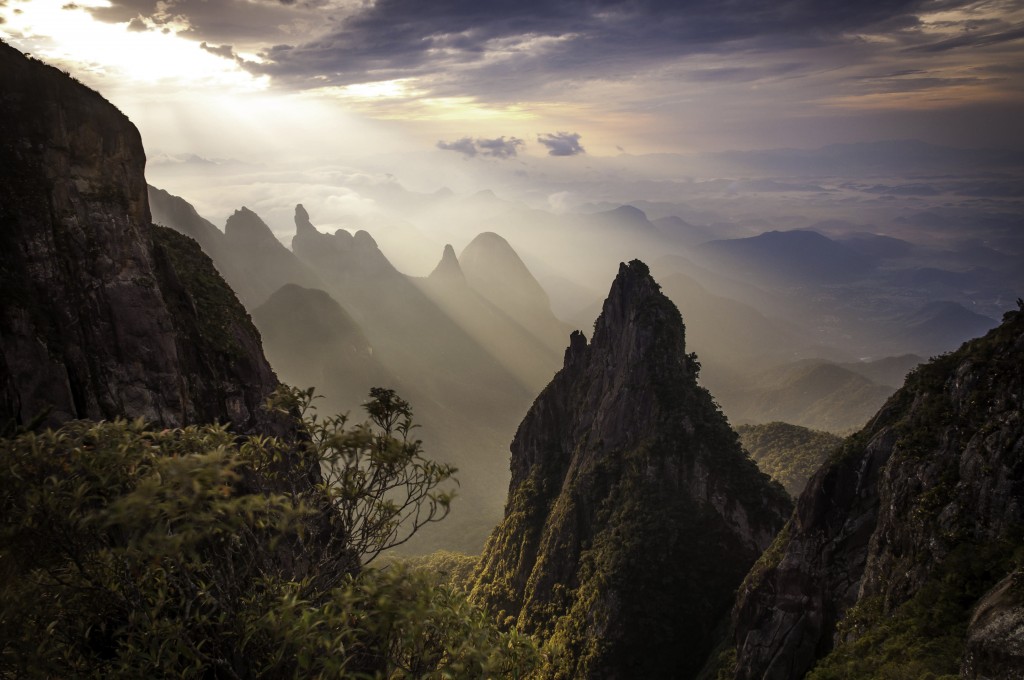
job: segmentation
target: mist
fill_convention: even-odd
[[[683,314],[688,344],[704,366],[700,376],[734,425],[778,420],[842,434],[860,427],[898,386],[913,366],[993,327],[1024,285],[1020,155],[998,151],[954,149],[915,142],[889,142],[794,150],[692,154],[496,158],[439,150],[365,157],[352,165],[296,169],[153,153],[147,172],[150,183],[186,200],[206,219],[201,242],[253,315],[271,362],[284,382],[319,388],[325,409],[356,412],[369,387],[387,383],[413,402],[428,449],[460,467],[462,504],[447,529],[464,549],[475,550],[500,514],[509,440],[534,397],[558,370],[572,329],[590,333],[618,263],[641,258]],[[169,194],[150,190],[154,221],[188,232]]]

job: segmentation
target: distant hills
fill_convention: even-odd
[[[734,424],[765,423],[775,421],[782,421],[805,427],[833,432],[847,432],[862,426],[895,390],[894,386],[876,383],[864,375],[845,366],[821,360],[802,360],[754,373],[735,375],[725,379],[708,378],[708,385]]]
[[[748,238],[712,241],[698,245],[694,252],[707,263],[730,271],[732,275],[754,280],[766,280],[785,285],[789,284],[805,286],[851,282],[869,275],[875,267],[871,258],[813,231],[794,230],[785,232],[772,231]]]

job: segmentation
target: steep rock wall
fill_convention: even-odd
[[[145,157],[137,128],[101,96],[53,68],[26,57],[8,45],[0,44],[0,223],[0,421],[54,424],[73,418],[139,417],[171,427],[189,422],[228,421],[243,431],[272,425],[259,406],[278,382],[262,354],[258,335],[238,301],[193,241],[155,230],[151,224],[144,173]]]
[[[812,479],[799,500],[792,522],[744,582],[734,611],[737,651],[736,678],[801,678],[816,666],[845,663],[864,668],[871,653],[870,636],[898,624],[907,636],[902,646],[910,650],[915,638],[943,636],[942,649],[918,651],[914,660],[944,666],[940,672],[956,672],[957,658],[963,657],[963,673],[968,677],[986,677],[979,668],[1012,650],[986,637],[1013,633],[985,631],[984,620],[1018,620],[1020,608],[1006,607],[1013,598],[987,598],[1002,614],[969,623],[975,602],[1012,569],[1024,519],[1024,310],[1007,313],[1002,326],[950,353],[917,368],[866,428],[852,437]],[[939,623],[931,623],[914,613],[924,600],[943,617]]]

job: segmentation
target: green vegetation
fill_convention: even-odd
[[[155,244],[166,257],[174,274],[184,286],[183,296],[187,296],[190,306],[194,307],[194,313],[185,316],[195,316],[199,322],[199,330],[203,344],[213,347],[216,351],[233,356],[244,354],[237,336],[239,329],[248,328],[251,324],[248,314],[231,289],[220,275],[213,263],[194,240],[166,227],[152,225],[152,232]],[[184,300],[168,300],[172,304],[182,304]],[[175,286],[163,288],[167,290],[174,290]]]
[[[735,428],[742,444],[761,469],[781,484],[792,497],[798,497],[809,479],[836,448],[842,444],[843,439],[836,435],[782,422],[773,422],[760,425],[743,425]]]
[[[311,409],[312,391],[284,390],[278,396],[277,407],[307,416],[295,442],[260,436],[237,437],[218,425],[156,431],[140,421],[72,422],[55,431],[24,433],[0,443],[0,677],[409,678],[520,677],[536,664],[536,650],[526,637],[498,631],[460,592],[429,573],[394,565],[384,570],[365,566],[384,550],[407,539],[418,527],[445,516],[451,495],[439,490],[455,470],[424,459],[412,431],[410,407],[388,390],[375,391],[370,410],[373,422],[348,427],[344,417],[318,419]]]
[[[932,577],[923,584],[909,600],[888,612],[881,597],[865,597],[845,615],[839,626],[837,638],[852,640],[837,647],[807,676],[808,680],[915,680],[926,678],[937,680],[952,680],[958,677],[972,607],[985,593],[1011,570],[1024,564],[1024,548],[1018,539],[980,545],[965,543],[958,546]]]
[[[438,550],[427,555],[408,558],[401,561],[408,568],[427,572],[436,575],[445,586],[468,593],[473,587],[473,576],[479,562],[479,555],[475,555],[445,550]]]

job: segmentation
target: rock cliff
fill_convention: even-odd
[[[141,417],[170,427],[189,422],[229,421],[239,430],[262,429],[269,424],[259,405],[278,382],[262,354],[259,337],[241,305],[193,240],[151,225],[144,172],[145,158],[138,130],[103,97],[64,74],[0,43],[0,225],[0,422],[55,424],[71,418]]]
[[[728,612],[733,594],[743,575],[782,525],[791,507],[783,490],[758,471],[708,393],[697,385],[697,359],[685,351],[685,330],[678,310],[661,292],[642,262],[621,265],[589,344],[581,332],[572,333],[561,370],[535,401],[511,444],[512,479],[504,519],[489,539],[477,575],[473,596],[507,622],[540,636],[551,659],[546,672],[550,677],[585,678],[693,677],[713,644],[712,628]]]
[[[1024,514],[1024,309],[1008,313],[1000,327],[913,371],[903,386],[864,429],[852,437],[811,480],[800,498],[792,521],[744,582],[734,611],[738,678],[799,679],[813,669],[812,677],[887,677],[891,666],[911,670],[919,677],[962,673],[964,677],[1018,678],[1024,665],[1024,616],[1019,575]]]

